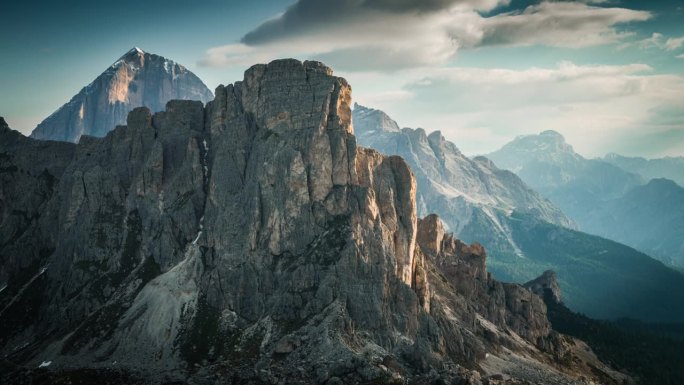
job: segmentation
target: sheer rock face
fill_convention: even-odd
[[[546,316],[546,308],[541,298],[531,293],[518,285],[498,282],[486,271],[486,254],[484,248],[478,244],[467,245],[446,233],[440,219],[434,214],[419,221],[418,241],[424,252],[441,273],[447,278],[455,290],[473,303],[477,313],[503,330],[510,330],[537,345],[542,345],[551,332],[551,326]]]
[[[511,214],[515,212],[528,214],[537,219],[571,228],[575,226],[560,210],[526,185],[512,172],[497,168],[492,161],[484,157],[467,158],[452,142],[447,141],[439,130],[428,134],[424,129],[400,128],[394,120],[381,111],[356,104],[353,111],[353,119],[359,144],[376,149],[385,154],[402,156],[415,172],[418,186],[417,196],[419,216],[425,216],[434,213],[439,214],[448,228],[462,239],[484,243],[496,259],[505,260],[513,254],[524,256],[525,252],[519,248],[514,238]],[[496,271],[501,276],[511,276],[504,269]]]
[[[74,154],[76,146],[70,143],[46,142],[34,141],[23,136],[18,132],[10,129],[4,119],[0,118],[0,251],[0,294],[6,294],[4,289],[30,278],[23,275],[17,275],[16,272],[27,268],[37,260],[43,259],[53,251],[56,235],[51,225],[54,221],[55,213],[46,213],[49,202],[57,189],[58,182]],[[6,303],[4,297],[0,305],[0,313]]]
[[[38,125],[31,134],[32,138],[48,140],[77,142],[82,135],[102,137],[115,127],[126,122],[126,117],[131,110],[137,107],[145,106],[154,111],[162,111],[167,102],[174,99],[198,100],[204,103],[212,99],[211,92],[198,77],[181,65],[157,55],[144,52],[138,48],[134,48],[123,56],[90,84],[84,88],[68,102]]]
[[[153,115],[145,108],[134,109],[126,122],[103,138],[83,137],[78,145],[65,144],[57,149],[60,161],[50,170],[55,179],[47,195],[35,186],[41,207],[17,241],[0,244],[3,280],[12,277],[0,295],[0,354],[32,367],[51,360],[50,369],[106,368],[112,365],[157,379],[217,381],[226,376],[234,382],[275,383],[284,378],[291,383],[380,382],[439,379],[479,383],[475,370],[488,352],[500,352],[505,347],[550,364],[550,333],[539,298],[523,288],[496,282],[486,273],[484,249],[466,245],[445,234],[438,218],[416,219],[416,180],[404,160],[357,147],[350,119],[351,87],[321,63],[281,60],[248,69],[244,81],[216,89],[216,98],[204,108],[201,102],[171,101],[164,111]],[[44,142],[19,137],[27,151],[8,155],[6,168],[31,159],[39,170],[54,150],[44,151]],[[2,214],[6,217],[20,192],[3,186]],[[9,180],[30,180],[37,170],[22,176],[1,174]],[[19,135],[2,129],[3,154],[10,150],[4,138]],[[19,249],[29,238],[41,248]],[[1,235],[13,224],[3,219]]]
[[[541,276],[524,284],[523,286],[540,297],[544,299],[547,292],[550,294],[550,299],[559,304],[562,303],[561,289],[557,279],[557,274],[553,271],[549,270],[544,272]]]

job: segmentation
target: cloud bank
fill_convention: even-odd
[[[561,62],[556,67],[519,70],[499,68],[442,68],[431,70],[429,76],[420,76],[416,70],[415,77],[401,88],[404,93],[402,98],[384,103],[373,95],[357,94],[356,98],[359,102],[377,105],[405,125],[441,129],[445,135],[471,154],[486,153],[511,140],[514,135],[536,133],[550,129],[558,130],[582,153],[588,156],[597,156],[620,148],[644,155],[675,155],[681,153],[681,142],[684,138],[684,117],[681,113],[681,102],[684,98],[684,76],[656,74],[650,66],[643,64],[613,65],[579,65],[569,62]],[[672,135],[678,133],[681,140],[673,140]]]
[[[653,13],[620,7],[623,2],[608,0],[540,1],[521,9],[514,9],[510,0],[299,0],[281,14],[253,28],[238,42],[210,49],[200,64],[207,66],[247,66],[281,57],[322,60],[353,82],[355,101],[386,111],[404,125],[441,131],[470,154],[490,152],[516,135],[553,129],[562,132],[579,151],[590,156],[629,148],[628,154],[649,155],[681,154],[681,144],[684,140],[684,118],[681,113],[681,102],[684,98],[684,76],[660,74],[647,64],[601,65],[579,65],[562,59],[565,51],[613,44],[612,50],[629,47],[673,52],[670,56],[683,58],[677,50],[684,48],[684,38],[656,33],[641,41],[633,31],[634,24],[652,19]],[[506,67],[507,54],[520,56],[516,47],[555,46],[559,65],[525,69],[458,67],[458,51],[487,47],[489,52],[503,47],[500,67]]]
[[[454,57],[459,49],[493,45],[500,46],[541,45],[577,48],[618,42],[630,34],[617,30],[624,24],[646,20],[652,17],[652,13],[615,7],[594,6],[598,1],[545,1],[518,11],[500,13],[487,17],[481,12],[491,12],[511,2],[507,0],[299,0],[282,14],[260,25],[245,35],[239,43],[211,48],[199,64],[207,66],[227,66],[284,56],[301,56],[323,60],[338,69],[354,71],[373,70],[387,70],[444,65]]]

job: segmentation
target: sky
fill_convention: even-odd
[[[355,102],[385,111],[403,127],[421,127],[429,131],[439,130],[467,155],[490,153],[517,136],[556,129],[583,155],[591,158],[611,152],[644,157],[684,156],[684,1],[632,0],[577,0],[555,1],[504,0],[205,0],[33,1],[4,3],[0,42],[0,115],[5,117],[10,126],[26,134],[135,45],[181,63],[199,76],[210,89],[240,80],[248,66],[284,57],[323,61],[351,83]]]

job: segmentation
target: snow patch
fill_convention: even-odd
[[[19,291],[9,302],[0,312],[0,316],[20,298],[23,294],[26,289],[39,277],[44,274],[50,264],[47,264],[39,270],[39,272],[34,275]],[[4,291],[4,286],[3,289]]]
[[[43,361],[38,367],[38,368],[42,368],[47,367],[51,365],[52,361]]]
[[[196,237],[193,241],[192,243],[193,245],[197,244],[198,241],[202,234],[202,230],[199,230]]]
[[[512,237],[509,231],[506,230],[490,207],[482,207],[482,210],[500,232],[500,233],[504,235],[509,244],[513,247],[513,250],[518,257],[524,257],[524,255],[515,242]]]
[[[207,155],[209,151],[208,145],[206,139],[203,139],[203,146],[204,152],[202,158],[203,169],[205,181],[207,177],[208,179],[208,168]]]

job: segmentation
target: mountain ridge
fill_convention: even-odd
[[[94,80],[72,97],[70,101],[59,108],[36,126],[30,136],[37,139],[43,139],[76,142],[82,134],[101,137],[118,125],[125,123],[127,114],[135,107],[147,106],[154,111],[163,110],[165,103],[173,99],[191,99],[206,102],[212,99],[213,95],[199,78],[182,65],[158,55],[146,52],[135,46],[119,58]]]
[[[135,108],[126,122],[101,138],[85,136],[76,144],[33,140],[4,129],[0,134],[16,138],[0,141],[0,178],[2,216],[0,231],[10,241],[0,243],[4,288],[0,293],[0,350],[8,360],[62,376],[78,375],[73,370],[101,370],[115,365],[123,373],[140,373],[151,381],[279,383],[377,383],[445,381],[480,385],[482,376],[500,375],[502,365],[517,369],[516,378],[545,378],[554,383],[581,384],[580,375],[596,376],[582,367],[555,362],[554,352],[572,353],[575,346],[550,329],[542,299],[518,285],[503,284],[486,275],[484,249],[465,245],[441,230],[441,221],[435,216],[418,220],[416,212],[416,181],[404,159],[357,146],[351,123],[351,87],[323,64],[289,59],[249,68],[242,82],[216,88],[216,98],[205,106],[199,101],[169,101],[164,112],[152,114],[148,108]],[[34,211],[22,213],[14,202],[19,196],[34,197],[27,205]],[[53,163],[48,183],[40,184],[42,164]],[[17,381],[24,371],[2,372],[4,380]],[[16,232],[16,220],[26,220],[26,225]]]
[[[684,292],[680,275],[633,248],[596,236],[559,226],[533,210],[520,210],[513,204],[502,201],[501,197],[511,196],[511,191],[527,191],[540,202],[545,201],[517,176],[508,170],[499,170],[490,159],[484,157],[466,158],[454,144],[445,140],[438,131],[427,135],[425,130],[404,128],[397,131],[398,125],[382,112],[357,106],[354,112],[355,122],[363,122],[357,136],[360,144],[373,147],[388,155],[399,155],[405,158],[414,171],[418,184],[419,213],[437,213],[453,232],[461,239],[467,242],[477,241],[485,246],[490,256],[488,266],[497,278],[508,281],[523,283],[533,279],[549,269],[557,271],[568,307],[596,318],[609,319],[628,317],[647,320],[676,322],[684,317],[684,313],[674,305],[670,292]],[[562,155],[551,158],[568,158],[580,166],[569,171],[583,170],[583,158],[576,154],[557,132],[545,132],[541,147],[536,136],[528,148],[546,153],[548,148],[558,148]],[[665,282],[680,289],[664,289],[658,282]],[[451,160],[445,173],[444,154]],[[612,293],[625,292],[618,301]],[[500,188],[489,190],[486,186],[499,184]],[[484,199],[471,199],[474,194],[481,194]],[[504,210],[497,209],[496,202],[501,202]],[[622,172],[631,180],[636,176]],[[611,171],[617,167],[605,164]],[[564,179],[553,178],[554,183]]]
[[[678,156],[649,159],[641,157],[631,157],[625,156],[615,153],[610,153],[599,159],[615,165],[626,170],[641,175],[645,180],[660,178],[666,178],[674,181],[681,186],[684,186],[684,157]]]
[[[517,138],[490,155],[495,162],[504,168],[513,170],[525,181],[557,205],[586,232],[622,242],[673,266],[681,266],[684,262],[684,251],[679,230],[684,226],[683,210],[684,198],[676,191],[682,186],[668,184],[661,180],[647,182],[648,178],[621,168],[620,163],[630,162],[628,158],[587,159],[576,153],[559,134],[553,136],[552,142],[560,145],[549,145],[548,133]],[[643,168],[649,165],[641,162]]]

